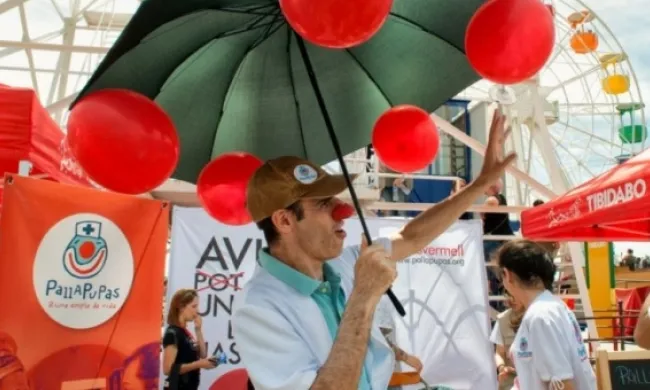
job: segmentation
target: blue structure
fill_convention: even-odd
[[[413,189],[407,201],[415,203],[437,203],[449,196],[453,183],[451,180],[436,180],[414,179]],[[429,174],[433,175],[450,176],[457,176],[464,179],[469,183],[472,179],[471,175],[472,169],[471,152],[470,148],[464,145],[462,146],[464,153],[462,175],[457,172],[451,171],[451,168],[455,166],[453,148],[458,148],[451,145],[446,145],[442,140],[443,136],[441,139],[441,146],[437,160],[441,158],[449,158],[449,164],[442,164],[450,167],[450,171],[436,172],[435,162],[429,166]],[[462,113],[462,118],[455,119],[465,124],[461,130],[471,137],[471,125],[470,114],[468,109],[469,101],[463,100],[449,100],[445,105],[452,114],[450,118],[444,118],[450,121],[453,119],[454,113]],[[411,215],[417,215],[418,212],[412,212]]]

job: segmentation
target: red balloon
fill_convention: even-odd
[[[375,152],[380,160],[391,169],[398,172],[408,173],[420,170],[429,165],[435,158],[439,149],[440,140],[436,125],[427,112],[417,107],[408,105],[401,105],[390,109],[380,116],[375,125],[372,136],[372,142]]]
[[[130,194],[139,194],[151,191],[165,182],[172,174],[178,162],[179,156],[179,143],[174,124],[166,113],[150,99],[133,91],[114,89],[107,89],[89,94],[76,104],[69,115],[67,139],[72,154],[87,175],[100,186],[112,191]]]
[[[371,38],[381,27],[389,15],[393,0],[280,0],[280,6],[290,26],[305,39],[317,45],[332,48],[349,48],[360,44]]]
[[[515,84],[526,80],[538,73],[548,60],[553,50],[555,39],[555,28],[552,14],[543,2],[539,0],[491,0],[484,3],[473,16],[469,23],[466,31],[465,44],[466,55],[472,67],[484,78],[499,84]]]
[[[210,387],[209,390],[220,390],[224,389],[233,390],[247,390],[248,376],[246,370],[241,368],[232,370],[218,377]]]
[[[249,180],[253,174],[263,163],[260,159],[250,154],[242,152],[233,152],[223,154],[210,162],[202,171],[197,182],[197,191],[200,202],[208,213],[219,222],[229,225],[244,225],[250,223],[252,219],[246,208],[246,191]]]

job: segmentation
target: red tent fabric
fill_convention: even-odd
[[[58,181],[63,183],[90,186],[88,179],[72,158],[64,141],[65,135],[39,101],[34,91],[30,89],[20,88],[15,88],[0,84],[0,206],[2,199],[2,190],[1,183],[5,173],[17,173],[20,161],[29,161],[32,165],[30,175],[37,175],[47,179]]]
[[[650,150],[647,150],[626,162],[549,202],[522,212],[522,233],[524,237],[538,241],[650,241],[650,189],[647,185],[650,181]]]
[[[614,332],[615,336],[632,336],[637,322],[637,317],[645,299],[641,297],[638,289],[634,288],[624,289],[616,287],[615,292],[616,301],[622,301],[623,310],[622,314],[623,318],[616,318]],[[621,320],[623,323],[623,335],[620,334]]]
[[[64,140],[65,135],[39,101],[34,91],[30,89],[9,87],[4,85],[0,85],[0,177],[6,172],[14,173],[18,172],[18,164],[22,159],[32,163],[31,175],[41,175],[60,182],[71,184],[90,185],[87,177],[69,161],[73,159],[66,153]]]

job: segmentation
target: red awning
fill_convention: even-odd
[[[650,241],[650,191],[648,187],[650,180],[650,149],[639,155],[547,203],[527,210],[522,213],[522,232],[524,237],[535,240],[544,241]]]
[[[72,159],[63,150],[65,135],[46,110],[40,103],[34,91],[30,89],[9,87],[4,85],[0,85],[0,178],[6,172],[17,173],[19,161],[26,160],[32,164],[30,175],[40,175],[64,183],[72,184],[89,185],[86,176],[71,163]]]

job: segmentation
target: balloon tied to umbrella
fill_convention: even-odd
[[[467,59],[461,45],[447,41],[439,47],[440,38],[425,11],[448,5],[427,0],[280,0],[279,4],[256,0],[198,0],[194,2],[152,0],[144,1],[121,36],[73,104],[68,123],[68,144],[73,155],[91,179],[108,190],[132,194],[151,191],[171,177],[197,182],[198,197],[208,214],[226,225],[243,225],[252,222],[245,205],[247,182],[264,160],[292,153],[321,164],[337,159],[347,183],[353,206],[340,202],[333,209],[332,218],[338,221],[357,215],[368,243],[372,239],[343,156],[371,142],[380,161],[395,172],[410,173],[426,168],[435,158],[441,143],[436,126],[428,113],[477,80],[476,73],[499,83],[521,82],[541,69],[553,33],[547,31],[551,14],[541,0],[468,0],[453,7],[468,7],[474,16],[455,41],[465,40]],[[270,45],[276,45],[284,57],[274,70],[276,78],[262,78],[259,71],[244,75],[252,53],[262,49],[265,66],[271,66]],[[438,92],[423,79],[409,85],[388,81],[415,73],[418,68],[430,81],[439,76]],[[451,49],[444,61],[448,73],[433,69],[423,60],[435,61],[441,48]],[[394,66],[408,64],[408,68],[380,80],[388,61]],[[207,83],[219,84],[219,94],[211,94],[199,89]],[[404,308],[390,289],[387,293],[398,312],[404,316]],[[177,55],[182,64],[168,67],[163,60]],[[214,108],[201,115],[192,110],[204,103]],[[225,110],[233,101],[245,104],[247,109]],[[196,72],[186,70],[202,61],[213,61]],[[542,32],[524,26],[540,16],[548,18],[534,23]],[[191,29],[187,34],[164,35],[176,28]],[[236,66],[220,68],[216,66],[238,57]],[[334,156],[323,150],[325,138],[331,144]],[[232,44],[237,39],[248,42],[244,48]],[[512,56],[511,61],[496,61],[499,56]],[[216,38],[207,28],[221,29]],[[264,83],[274,83],[275,88],[265,89]],[[199,155],[212,157],[202,164]],[[288,128],[296,128],[297,133],[283,133]],[[219,47],[219,38],[230,42]],[[138,51],[149,44],[149,51]],[[255,121],[265,113],[264,121]],[[539,15],[540,5],[546,15]],[[211,135],[200,130],[211,129]],[[504,23],[506,28],[493,28]]]

